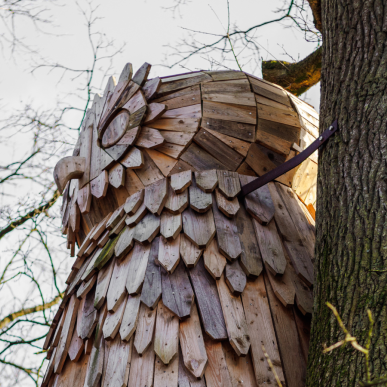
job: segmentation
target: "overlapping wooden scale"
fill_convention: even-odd
[[[149,212],[137,225],[134,230],[133,239],[138,242],[142,244],[146,244],[150,243],[159,232],[160,230],[160,217],[157,216]]]
[[[180,235],[180,255],[185,264],[187,268],[191,268],[196,266],[197,263],[203,252],[203,250],[194,245],[185,235],[186,234],[182,233]]]
[[[186,190],[180,194],[176,194],[170,185],[168,183],[168,187],[167,200],[165,204],[165,209],[171,213],[176,215],[181,213],[187,208],[188,204],[188,190]]]
[[[164,207],[165,203],[167,199],[167,179],[162,179],[145,188],[144,202],[146,206],[152,214],[160,215]]]
[[[148,263],[148,259],[151,249],[151,245],[144,246],[140,244],[136,243],[134,248],[132,252],[131,251],[132,255],[128,265],[128,273],[126,277],[126,289],[130,295],[135,295],[140,294],[141,289],[145,278],[145,274]]]
[[[163,237],[168,240],[175,240],[178,236],[180,233],[182,229],[182,218],[181,214],[174,215],[164,210],[161,216],[161,225],[160,232]]]
[[[156,319],[157,308],[152,310],[148,307],[145,304],[141,303],[139,312],[138,321],[134,342],[134,345],[136,349],[138,354],[141,355],[148,349],[151,344],[153,337]]]
[[[127,300],[120,328],[120,333],[121,339],[125,341],[129,341],[133,335],[136,329],[137,325],[139,312],[140,302],[140,295],[136,295],[132,296],[130,295]]]
[[[180,261],[180,255],[179,251],[180,247],[180,234],[178,234],[177,238],[168,240],[162,236],[160,238],[159,248],[159,252],[157,262],[169,273],[173,273]]]

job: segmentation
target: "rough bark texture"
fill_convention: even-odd
[[[280,85],[290,92],[298,96],[302,94],[320,81],[321,71],[321,58],[322,50],[321,47],[300,62],[292,63],[281,61],[262,61],[262,68],[263,78],[268,81]]]
[[[386,221],[387,191],[387,44],[387,2],[379,0],[324,0],[322,4],[323,46],[321,84],[321,99],[320,130],[326,129],[334,119],[338,117],[339,131],[320,154],[318,180],[316,258],[315,262],[316,284],[314,291],[315,298],[307,382],[307,386],[355,386],[360,381],[365,379],[365,367],[364,356],[348,345],[327,355],[322,355],[322,344],[331,345],[344,337],[335,319],[325,304],[326,300],[336,306],[350,332],[364,345],[369,326],[366,311],[370,308],[376,321],[370,357],[372,375],[378,377],[387,373],[386,345],[387,341],[387,225]]]

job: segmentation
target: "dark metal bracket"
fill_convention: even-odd
[[[330,127],[326,130],[308,147],[303,151],[296,156],[281,165],[249,183],[242,187],[240,192],[239,197],[242,198],[270,182],[289,171],[297,166],[305,160],[314,152],[324,144],[338,129],[338,123],[336,119]]]

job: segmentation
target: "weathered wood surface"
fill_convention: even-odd
[[[179,357],[178,353],[167,366],[156,356],[155,364],[154,379],[154,387],[178,387],[178,379]]]
[[[156,327],[154,343],[154,352],[157,354],[164,364],[169,364],[178,351],[179,329],[179,319],[171,312],[165,307],[161,300],[158,305],[157,312]]]
[[[155,356],[154,352],[152,348],[148,348],[142,356],[139,356],[136,350],[133,350],[132,357],[130,373],[129,378],[128,387],[142,387],[147,386],[151,387],[153,383],[154,366],[155,360]]]
[[[165,141],[164,137],[163,137],[157,129],[155,129],[147,127],[143,127],[136,141],[135,146],[150,149],[156,148],[163,144]]]
[[[185,264],[187,268],[191,268],[195,267],[199,259],[203,252],[204,251],[200,249],[191,242],[190,241],[184,234],[185,233],[181,233],[180,236],[180,255]]]
[[[136,349],[138,354],[141,355],[147,350],[152,342],[154,331],[155,326],[157,309],[152,310],[147,306],[145,304],[141,303],[140,307],[137,327],[134,341],[134,345]]]
[[[289,275],[293,284],[295,291],[295,298],[298,309],[302,312],[303,316],[308,314],[311,315],[313,312],[313,294],[312,290],[307,287],[301,280],[297,275],[292,265],[288,262],[286,271]]]
[[[204,250],[203,255],[204,263],[205,267],[214,279],[218,280],[221,276],[226,265],[226,258],[220,253],[217,241],[213,239],[207,248]]]
[[[129,262],[128,274],[126,278],[126,289],[130,295],[136,295],[140,293],[144,280],[147,266],[148,262],[148,258],[151,250],[151,245],[145,246],[140,244],[136,244],[133,250],[132,256]]]
[[[231,200],[229,200],[218,190],[220,189],[216,189],[215,192],[215,196],[217,205],[220,211],[226,216],[231,218],[235,216],[239,210],[240,206],[237,197]]]
[[[91,200],[92,199],[91,192],[91,187],[89,183],[82,188],[78,190],[78,195],[77,200],[79,207],[80,210],[82,214],[86,214],[90,212]]]
[[[161,277],[160,268],[156,265],[155,260],[157,259],[159,250],[159,237],[156,237],[152,242],[150,253],[148,257],[148,261],[146,270],[145,275],[144,282],[141,294],[141,301],[150,308],[153,309],[157,306],[157,304],[161,297],[162,292],[161,281]]]
[[[202,128],[217,132],[219,133],[246,141],[251,142],[255,142],[255,125],[218,119],[206,118],[202,120],[201,126]]]
[[[126,225],[125,227],[122,233],[121,233],[117,243],[115,247],[115,256],[119,259],[123,258],[126,254],[127,255],[132,248],[134,244],[133,237],[135,228],[130,228]]]
[[[180,261],[180,256],[179,252],[180,246],[180,234],[178,234],[176,239],[167,240],[164,236],[160,236],[159,251],[157,260],[160,265],[169,273],[173,273]]]
[[[76,294],[77,298],[80,299],[84,298],[87,295],[94,285],[97,279],[97,274],[94,274],[94,275],[91,279],[87,281],[82,283],[78,289],[77,293]]]
[[[204,213],[198,213],[190,208],[183,212],[183,227],[184,233],[189,240],[196,245],[199,249],[207,248],[214,236],[216,231],[215,226],[213,214],[211,209]]]
[[[137,326],[139,310],[140,306],[140,294],[135,296],[129,296],[126,305],[120,328],[120,333],[121,339],[125,341],[129,341],[133,335],[135,331]]]
[[[158,77],[156,77],[146,82],[142,89],[146,100],[150,100],[157,92],[161,84],[161,79]]]
[[[108,176],[108,172],[106,171],[102,171],[98,177],[97,177],[90,182],[91,186],[91,193],[93,197],[100,198],[105,197],[107,192],[109,181]]]
[[[195,179],[197,187],[198,187],[204,192],[209,193],[213,192],[216,187],[218,183],[217,171],[215,170],[208,170],[210,171],[205,171],[195,172]]]
[[[203,376],[207,361],[207,356],[204,344],[203,335],[201,328],[198,312],[195,304],[193,302],[190,318],[180,323],[180,342],[184,363],[186,367],[195,377],[200,378]]]
[[[202,144],[199,146],[194,143],[193,142],[181,156],[181,160],[185,162],[189,165],[194,169],[198,171],[202,171],[214,169],[228,170],[229,168],[224,164],[216,158],[209,153],[209,152],[202,148]]]
[[[229,340],[231,345],[239,356],[246,356],[250,347],[250,339],[247,327],[247,324],[242,304],[240,297],[233,296],[227,287],[223,274],[217,282],[218,290],[226,325]]]
[[[234,172],[226,171],[217,171],[218,181],[218,188],[224,195],[227,199],[231,200],[235,198],[239,193],[241,189],[238,173]]]
[[[155,121],[159,118],[166,112],[167,108],[167,106],[163,104],[156,103],[152,103],[148,105],[148,110],[147,115],[144,121],[144,124],[148,125]]]
[[[120,164],[116,164],[116,165],[112,167],[109,171],[109,182],[113,187],[118,188],[125,185],[125,178],[126,176],[124,167]]]
[[[124,209],[122,205],[115,210],[109,219],[106,223],[106,228],[107,230],[111,230],[117,226],[124,214]]]
[[[220,119],[225,119],[231,121],[252,124],[256,125],[257,115],[257,110],[255,106],[245,106],[215,102],[203,100],[203,119],[209,118]]]
[[[137,225],[134,232],[133,236],[134,240],[142,244],[147,244],[151,242],[160,231],[160,217],[150,213],[148,213]]]
[[[270,282],[273,291],[279,301],[286,307],[293,307],[295,300],[295,289],[292,280],[289,268],[287,267],[283,275],[279,276],[280,275],[274,276],[270,270],[266,270],[267,274],[267,277]],[[289,263],[286,265],[289,266]]]
[[[274,368],[282,384],[284,384],[284,374],[282,369],[281,360],[271,314],[263,276],[259,276],[255,281],[248,281],[245,290],[242,295],[243,306],[246,317],[248,332],[251,343],[251,350],[253,365],[258,386],[265,383],[275,385],[276,381],[264,356],[262,349],[263,344],[274,366]]]
[[[227,332],[219,297],[215,280],[211,276],[205,268],[203,260],[200,260],[196,267],[190,270],[189,273],[194,290],[201,318],[205,332],[214,340],[222,340],[227,338]]]
[[[127,168],[126,170],[125,187],[129,195],[132,195],[144,188],[144,185],[138,177],[133,170]]]
[[[105,301],[110,283],[115,264],[115,259],[113,259],[99,271],[98,275],[96,288],[94,302],[94,309],[100,309]]]
[[[275,211],[274,204],[272,200],[269,188],[266,185],[256,190],[245,196],[244,200],[247,211],[260,223],[264,225],[268,224],[274,216]],[[250,176],[246,176],[238,175],[242,186],[245,185],[256,179]]]
[[[146,206],[152,214],[160,215],[163,208],[167,199],[167,182],[168,184],[166,177],[165,179],[160,180],[145,188],[144,202]]]
[[[135,171],[136,174],[141,181],[142,183],[145,187],[157,181],[162,179],[164,176],[158,168],[147,152],[143,152],[144,162],[144,167],[141,168]]]
[[[83,386],[85,381],[86,376],[89,362],[89,355],[84,355],[79,362],[66,362],[60,375],[53,376],[49,384],[44,384],[43,382],[42,387],[48,386],[51,387],[69,387],[74,386],[78,383]]]
[[[178,383],[179,387],[205,387],[206,385],[204,378],[203,378],[199,380],[195,377],[193,376],[191,372],[188,371],[184,364],[180,346],[179,345],[178,358],[179,356],[178,377]]]
[[[54,169],[54,179],[60,193],[63,192],[68,181],[72,179],[78,179],[82,177],[86,169],[86,158],[78,156],[70,156],[61,159],[56,165]]]
[[[179,173],[178,173],[171,176],[171,183],[170,183],[172,188],[175,192],[176,194],[180,194],[190,186],[192,182],[192,172],[190,171],[184,171]]]
[[[116,311],[107,314],[107,316],[104,323],[103,329],[103,333],[105,340],[114,340],[120,328],[124,313],[127,301],[128,296],[126,294],[125,297],[123,301],[121,302]]]
[[[170,173],[178,161],[177,160],[158,151],[153,149],[147,149],[146,151],[155,164],[159,169],[166,178]],[[163,137],[165,138],[164,134]]]
[[[108,148],[116,144],[121,138],[124,134],[129,124],[130,115],[127,111],[123,110],[123,111],[118,113],[106,129],[102,137],[101,143],[103,148]]]
[[[167,142],[173,144],[181,145],[184,146],[188,146],[191,142],[194,136],[194,133],[179,132],[173,131],[169,131],[163,130],[162,135],[166,141]]]
[[[177,238],[177,237],[180,233],[182,229],[182,219],[181,214],[174,215],[166,211],[164,211],[161,215],[161,223],[160,232],[163,237],[168,240],[173,240]]]
[[[171,131],[191,133],[189,132],[196,132],[199,126],[200,120],[199,118],[186,118],[182,119],[176,118],[160,118],[152,123],[152,128]]]
[[[133,77],[133,82],[138,84],[140,86],[144,86],[146,82],[150,71],[152,66],[149,63],[145,62],[137,71]]]
[[[83,353],[84,349],[84,342],[78,335],[76,329],[74,329],[73,335],[68,352],[69,357],[72,362],[77,362],[81,357]]]
[[[139,126],[126,131],[122,138],[113,146],[109,148],[105,149],[106,154],[108,154],[113,160],[118,161],[122,159],[125,154],[131,152],[130,148],[135,142],[139,135],[141,129]],[[126,155],[123,159],[127,159]]]
[[[145,203],[142,203],[137,211],[131,216],[128,215],[125,221],[126,223],[129,227],[133,227],[137,225],[144,217],[148,212],[147,208],[145,205]]]
[[[167,200],[165,204],[165,209],[171,213],[176,215],[180,214],[187,208],[188,204],[188,191],[186,190],[180,194],[176,194],[169,184],[168,183],[168,187]]]
[[[133,146],[120,162],[125,168],[130,169],[140,169],[144,167],[144,161],[143,152],[137,148]]]
[[[124,208],[125,212],[130,216],[133,216],[137,211],[143,202],[144,196],[144,191],[143,189],[130,196],[126,201]]]
[[[200,86],[191,86],[171,94],[159,98],[154,101],[157,102],[164,102],[168,107],[168,109],[173,109],[181,107],[194,105],[198,103],[201,99]]]
[[[237,259],[236,261],[227,264],[225,270],[225,279],[228,286],[231,292],[235,295],[240,295],[243,291],[246,285],[246,275],[243,271]]]

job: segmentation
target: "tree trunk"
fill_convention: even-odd
[[[315,301],[309,357],[307,383],[308,387],[354,386],[365,379],[365,357],[349,344],[326,355],[322,354],[323,344],[330,345],[344,338],[336,320],[325,304],[328,300],[336,307],[350,333],[357,338],[360,344],[364,346],[369,327],[367,309],[371,310],[375,320],[370,356],[371,373],[375,378],[387,374],[387,357],[386,353],[387,337],[387,220],[386,216],[387,194],[387,129],[387,2],[379,0],[323,0],[322,5],[322,20],[324,41],[322,59],[320,131],[325,129],[338,117],[339,131],[320,154],[318,180],[316,255],[315,265],[316,281],[314,292]]]

